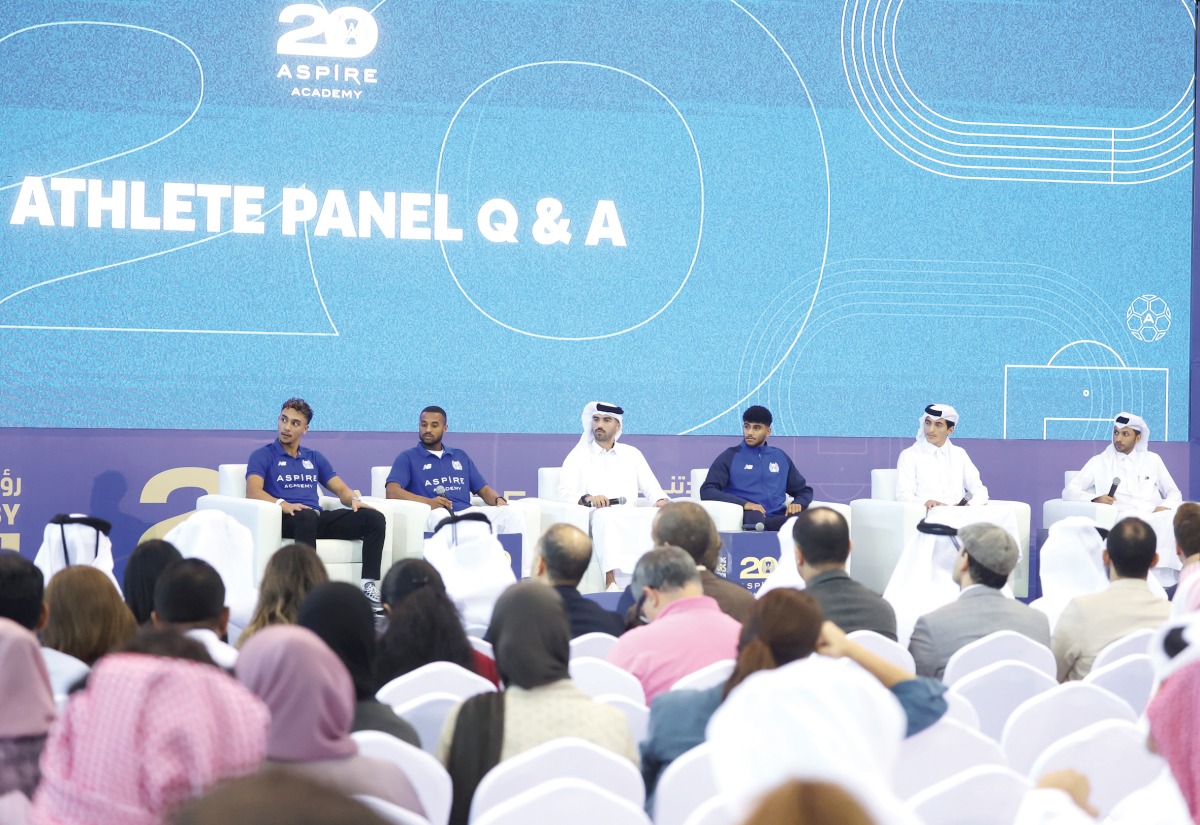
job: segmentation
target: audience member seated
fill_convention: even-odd
[[[805,585],[805,590],[818,601],[826,618],[848,633],[860,630],[874,631],[894,641],[898,639],[895,612],[889,603],[850,577],[845,568],[851,549],[849,527],[844,517],[832,508],[819,507],[804,511],[797,517],[792,529],[797,566]]]
[[[161,539],[151,539],[142,542],[136,547],[127,561],[123,577],[123,589],[124,599],[139,626],[144,626],[150,623],[153,610],[154,587],[163,570],[172,562],[179,560],[183,557],[174,545]]]
[[[43,542],[34,559],[34,564],[41,569],[48,584],[57,573],[72,566],[91,566],[101,571],[119,591],[120,587],[113,574],[114,564],[110,539],[111,523],[103,519],[80,514],[59,514],[54,516],[44,529]]]
[[[450,825],[466,825],[474,790],[483,776],[496,764],[560,736],[583,738],[637,763],[637,752],[625,718],[619,710],[595,702],[568,678],[570,627],[559,595],[538,582],[525,582],[510,587],[496,603],[489,631],[495,645],[497,665],[506,687],[503,692],[482,693],[467,700],[449,713],[437,748],[438,757],[447,767],[453,781],[454,793]]]
[[[747,589],[714,574],[722,541],[714,523],[702,506],[693,502],[679,501],[668,503],[659,508],[652,523],[652,538],[656,546],[672,546],[681,548],[691,556],[698,567],[703,594],[715,600],[720,610],[741,623],[745,621],[755,604],[755,597]]]
[[[61,720],[53,727],[41,761],[42,779],[33,801],[32,821],[57,825],[157,825],[180,803],[203,793],[218,782],[258,771],[264,757],[269,719],[267,708],[240,684],[209,665],[158,656],[122,653],[105,656],[93,669],[87,687],[73,696]]]
[[[169,825],[305,825],[386,825],[386,821],[361,803],[323,786],[280,771],[267,771],[257,775],[236,780],[225,784],[199,799],[184,805],[169,821]]]
[[[617,614],[602,607],[579,593],[578,586],[590,563],[592,555],[592,540],[580,529],[572,525],[561,523],[551,525],[537,541],[531,565],[531,574],[534,579],[546,582],[558,592],[569,620],[572,639],[593,631],[620,637],[624,630],[624,622]]]
[[[1197,709],[1200,698],[1200,661],[1196,660],[1196,642],[1186,637],[1196,635],[1197,625],[1193,623],[1190,627],[1169,630],[1163,643],[1175,657],[1158,690],[1147,707],[1146,714],[1150,731],[1147,746],[1166,761],[1169,773],[1146,787],[1118,805],[1113,818],[1119,823],[1131,825],[1152,822],[1156,825],[1170,823],[1182,824],[1200,821],[1200,756],[1196,745],[1200,738]],[[1127,810],[1128,818],[1118,817]]]
[[[218,667],[203,645],[195,639],[187,636],[172,628],[159,628],[149,625],[141,628],[116,652],[133,653],[185,660]]]
[[[132,614],[108,576],[100,570],[86,566],[71,566],[61,571],[51,579],[45,593],[48,616],[42,635],[44,645],[76,658],[90,667],[102,656],[123,644],[135,631],[137,626]]]
[[[0,551],[0,617],[8,619],[35,633],[42,631],[47,622],[49,613],[44,598],[43,572],[30,561],[11,551]],[[89,667],[77,658],[42,645],[41,653],[49,675],[53,694],[57,696],[66,696],[72,686],[83,679],[89,673]]]
[[[956,600],[920,617],[916,622],[909,645],[919,675],[941,678],[950,657],[959,649],[970,643],[1000,630],[1012,630],[1050,647],[1050,630],[1046,615],[1001,593],[1019,559],[1017,543],[1008,532],[994,524],[976,523],[957,530],[957,539],[961,545],[952,570],[953,581],[961,588]]]
[[[829,782],[789,780],[762,798],[742,825],[877,825],[850,793],[840,786]]]
[[[1177,509],[1173,517],[1173,527],[1177,550],[1181,563],[1178,582],[1172,597],[1171,616],[1179,616],[1197,611],[1200,607],[1200,589],[1197,585],[1200,580],[1200,504],[1193,502],[1184,502]]]
[[[431,564],[421,559],[410,559],[398,561],[387,573],[382,583],[382,597],[388,624],[380,640],[376,670],[379,687],[400,676],[435,661],[451,662],[473,671],[498,684],[499,680],[494,663],[489,657],[473,649],[468,639],[458,610],[448,597],[441,576]]]
[[[1107,645],[1136,630],[1156,627],[1170,616],[1170,604],[1150,591],[1147,581],[1150,569],[1157,564],[1157,538],[1150,525],[1136,517],[1127,517],[1116,524],[1109,533],[1103,559],[1109,571],[1110,584],[1105,591],[1077,597],[1066,605],[1054,630],[1052,649],[1057,660],[1059,681],[1080,680],[1088,674],[1097,655]]]
[[[31,631],[8,619],[0,619],[0,796],[16,790],[31,799],[40,780],[39,762],[51,724],[57,715],[48,673],[40,653],[40,646]]]
[[[742,628],[738,621],[722,612],[713,598],[705,595],[695,561],[688,553],[677,547],[666,546],[657,548],[643,555],[636,564],[631,587],[638,600],[639,614],[650,624],[627,631],[610,651],[607,660],[637,677],[642,684],[648,705],[659,693],[666,691],[679,679],[715,662],[736,657],[738,638]]]
[[[506,588],[516,581],[508,556],[494,533],[493,527],[485,514],[477,511],[447,516],[435,527],[433,534],[424,544],[424,558],[438,570],[446,591],[467,624],[489,625],[493,605]]]
[[[363,794],[377,797],[419,814],[424,811],[408,778],[396,764],[360,755],[350,733],[354,715],[355,693],[352,679],[342,662],[316,634],[305,628],[286,624],[263,629],[243,648],[236,667],[237,678],[267,704],[271,715],[267,744],[267,767],[285,770],[348,795]]]
[[[328,572],[312,546],[299,543],[283,546],[271,556],[265,569],[258,593],[258,601],[250,622],[242,631],[238,639],[238,647],[243,646],[254,634],[268,626],[296,624],[300,605],[312,588],[329,581]]]
[[[329,582],[315,586],[305,598],[299,609],[297,624],[316,633],[342,661],[354,684],[356,703],[351,731],[374,730],[385,732],[420,748],[419,736],[410,724],[395,714],[391,708],[376,700],[377,680],[375,669],[377,648],[374,607],[359,588],[346,582]]]
[[[182,559],[167,566],[156,583],[154,599],[153,623],[155,627],[170,627],[201,643],[216,664],[226,670],[232,670],[238,658],[237,650],[225,642],[230,610],[225,605],[225,588],[217,571],[208,563],[199,559]]]

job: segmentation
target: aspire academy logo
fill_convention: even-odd
[[[285,7],[278,16],[278,23],[292,26],[277,39],[277,54],[310,59],[302,62],[283,59],[275,76],[286,81],[289,96],[320,100],[360,100],[365,87],[378,83],[378,69],[356,63],[375,51],[379,38],[379,27],[371,12],[352,6],[344,6],[330,11],[319,5],[307,3],[295,3]],[[349,66],[341,61],[357,61]]]

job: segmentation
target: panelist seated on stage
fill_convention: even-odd
[[[443,440],[448,421],[446,412],[441,406],[428,406],[420,412],[418,436],[421,443],[397,455],[386,481],[386,498],[427,503],[431,509],[426,525],[426,531],[433,531],[439,523],[453,513],[480,512],[487,516],[497,533],[519,533],[525,530],[524,514],[515,509],[508,509],[508,501],[489,486],[467,453],[444,445]],[[486,506],[477,508],[470,503],[472,493],[482,498]]]
[[[898,501],[918,503],[929,509],[937,506],[962,504],[981,505],[988,501],[988,491],[981,481],[980,474],[965,450],[951,443],[950,439],[960,416],[953,407],[943,404],[929,404],[919,418],[919,427],[914,445],[903,450],[898,458],[896,496]]]
[[[658,508],[670,501],[639,449],[619,442],[622,431],[624,410],[618,406],[602,402],[589,402],[581,414],[582,433],[579,443],[571,450],[562,465],[558,495],[560,501],[597,508],[591,521],[593,543],[600,567],[606,573],[606,584],[612,586],[617,580],[618,570],[626,580],[642,554],[651,547],[650,529],[654,511],[635,508],[639,492]]]
[[[743,437],[741,443],[722,452],[714,462],[700,491],[700,499],[729,502],[742,507],[744,511],[743,524],[749,528],[761,522],[767,530],[777,531],[788,517],[798,514],[812,502],[813,491],[785,452],[767,444],[773,420],[771,412],[763,406],[753,405],[743,413]],[[792,496],[792,503],[785,501],[788,495]]]
[[[248,461],[246,473],[246,498],[273,501],[282,508],[282,536],[316,548],[318,539],[362,540],[361,587],[376,611],[381,610],[378,588],[386,529],[385,516],[360,500],[358,494],[344,483],[322,453],[301,446],[301,440],[308,430],[313,414],[310,405],[298,397],[284,401],[277,423],[278,439],[252,452]],[[319,484],[323,486],[341,501],[346,509],[322,510],[319,504]]]

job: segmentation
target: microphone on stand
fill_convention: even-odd
[[[1115,494],[1121,481],[1120,477],[1114,477],[1107,495],[1111,498],[1115,496]]]
[[[443,497],[445,496],[446,488],[442,485],[438,485],[434,491],[438,496]],[[453,514],[453,506],[451,502],[451,505],[447,508],[450,513]]]
[[[966,490],[964,493],[963,497],[960,501],[956,506],[966,506],[973,497],[972,491]]]

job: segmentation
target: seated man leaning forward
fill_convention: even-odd
[[[624,410],[620,407],[602,402],[592,402],[585,406],[581,418],[583,432],[579,442],[564,460],[561,470],[558,497],[560,501],[599,508],[593,515],[591,527],[594,547],[601,569],[606,572],[606,585],[615,585],[618,570],[626,581],[642,553],[651,547],[650,530],[654,510],[635,507],[639,491],[658,508],[669,500],[639,449],[618,442],[621,434]]]
[[[944,404],[929,404],[921,415],[915,444],[901,452],[897,465],[898,473],[896,495],[897,501],[919,503],[927,509],[945,505],[982,505],[988,501],[988,490],[982,483],[979,471],[964,450],[949,441],[960,416],[954,408]]]
[[[312,415],[312,408],[303,399],[293,398],[284,402],[278,421],[278,436],[276,440],[254,451],[248,461],[246,475],[246,494],[248,498],[275,502],[282,510],[282,537],[315,547],[319,538],[362,540],[362,590],[377,611],[381,608],[378,587],[386,527],[384,515],[361,501],[357,493],[346,485],[322,453],[300,446],[301,439],[308,430]],[[346,509],[322,510],[319,505],[318,485],[322,485],[340,500]]]
[[[744,509],[743,524],[750,527],[762,522],[766,530],[778,531],[786,519],[799,513],[811,503],[814,493],[785,452],[767,444],[773,420],[771,412],[763,406],[753,405],[743,413],[743,438],[741,443],[722,452],[714,462],[700,491],[700,499],[730,502],[740,506]],[[793,497],[792,503],[786,503],[787,494]]]

